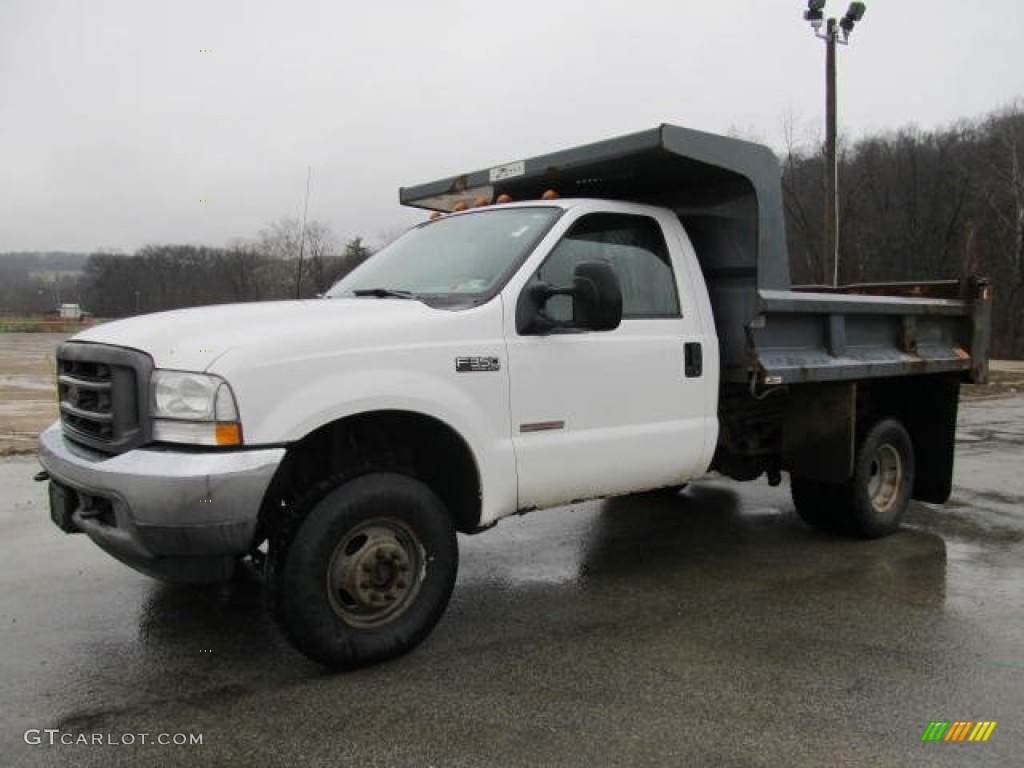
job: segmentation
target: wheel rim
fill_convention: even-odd
[[[329,562],[326,588],[332,608],[341,619],[354,627],[374,627],[392,621],[406,611],[417,595],[423,580],[425,559],[423,546],[414,532],[402,522],[390,519],[375,519],[353,528],[338,544]]]
[[[872,458],[868,486],[868,493],[871,505],[879,513],[887,513],[893,508],[900,493],[903,477],[903,469],[900,455],[896,448],[890,444],[880,445]]]

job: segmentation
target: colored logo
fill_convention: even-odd
[[[965,742],[983,742],[988,740],[997,725],[997,721],[931,721],[924,731],[921,737],[921,742]]]

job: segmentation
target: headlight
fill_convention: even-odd
[[[228,383],[216,376],[198,373],[158,370],[153,373],[151,381],[151,413],[154,419],[153,436],[157,441],[211,445],[239,445],[242,441],[237,405]]]

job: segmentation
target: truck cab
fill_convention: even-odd
[[[541,211],[557,218],[497,295],[501,311],[503,348],[496,357],[507,367],[509,421],[506,428],[515,458],[518,510],[559,505],[574,500],[680,484],[707,471],[717,438],[717,341],[708,297],[691,244],[676,218],[663,209],[642,205],[575,198],[568,201],[516,203],[465,212],[428,226],[459,229],[462,217],[500,218]],[[608,328],[587,324],[579,298],[571,295],[578,267],[589,264],[610,264],[622,302]],[[707,350],[707,365],[692,364]],[[507,503],[495,514],[507,514],[513,507]]]

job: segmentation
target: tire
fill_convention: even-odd
[[[414,648],[429,635],[445,610],[453,588],[458,566],[458,548],[452,517],[436,494],[423,483],[405,474],[376,472],[350,479],[325,482],[297,509],[298,525],[293,535],[282,534],[271,540],[267,585],[270,610],[289,641],[306,656],[334,670],[352,669],[394,658]]]
[[[791,492],[797,512],[806,523],[820,530],[861,538],[881,538],[897,530],[909,505],[915,477],[914,453],[910,436],[900,422],[893,419],[885,419],[876,423],[865,433],[858,446],[852,478],[841,484],[832,484],[791,476]]]
[[[853,476],[847,485],[846,499],[848,506],[847,516],[853,533],[863,538],[879,538],[890,534],[898,529],[910,503],[915,477],[915,459],[911,438],[901,423],[893,419],[883,419],[868,430],[860,444],[855,461]]]
[[[847,509],[840,501],[844,486],[821,482],[791,475],[791,493],[795,508],[801,519],[812,528],[835,534],[847,534],[850,528]]]

